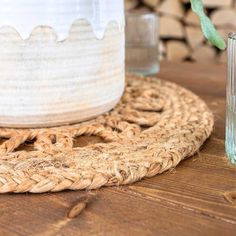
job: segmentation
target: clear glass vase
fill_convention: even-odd
[[[236,33],[230,33],[228,39],[228,71],[227,92],[227,110],[226,131],[226,149],[227,155],[230,161],[234,164],[236,164]]]
[[[153,75],[159,72],[160,68],[159,59],[159,18],[157,14],[153,13],[127,13],[126,16],[126,66],[127,72],[132,73],[144,75],[144,76]]]

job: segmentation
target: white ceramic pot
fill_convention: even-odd
[[[0,0],[0,122],[0,126],[9,127],[42,127],[69,124],[89,119],[112,109],[118,102],[123,92],[124,86],[124,25],[123,0],[12,0]]]

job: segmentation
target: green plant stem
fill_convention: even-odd
[[[201,23],[201,27],[204,35],[209,41],[211,44],[222,50],[223,50],[226,48],[226,44],[222,37],[219,34],[213,24],[209,18],[205,13],[203,4],[202,0],[190,0],[193,12],[197,14],[199,18]]]

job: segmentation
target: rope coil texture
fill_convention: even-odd
[[[103,186],[124,185],[136,182],[146,177],[151,177],[175,167],[183,160],[195,154],[212,132],[214,123],[213,115],[204,102],[191,92],[177,85],[154,78],[145,78],[128,75],[126,90],[120,102],[114,110],[89,121],[73,125],[62,127],[39,129],[12,129],[0,128],[0,193],[12,192],[17,193],[29,192],[33,193],[54,192],[65,190],[97,189]]]

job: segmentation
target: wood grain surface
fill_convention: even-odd
[[[33,195],[29,194],[13,195],[0,195],[0,235],[46,235],[60,235],[64,236],[77,235],[152,235],[164,235],[199,236],[236,235],[236,168],[228,163],[225,156],[224,145],[225,109],[225,94],[226,68],[222,66],[187,64],[162,64],[162,70],[158,77],[168,80],[173,81],[195,92],[206,101],[215,114],[216,122],[214,133],[201,150],[196,156],[180,164],[176,169],[150,179],[145,180],[131,186],[106,188],[91,193],[85,192],[66,192],[55,194]]]

